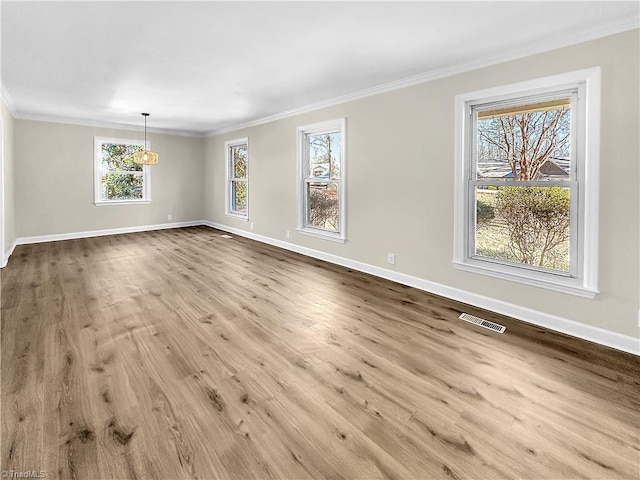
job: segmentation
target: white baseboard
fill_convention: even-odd
[[[4,252],[4,255],[2,260],[2,264],[0,268],[4,268],[7,264],[8,261],[14,250],[17,245],[17,240],[14,240],[14,241],[11,245],[8,251]]]
[[[372,265],[316,250],[205,220],[201,220],[100,230],[18,238],[4,255],[3,268],[7,263],[16,246],[20,245],[92,237],[128,233],[204,225],[274,246],[390,280],[405,285],[504,315],[539,326],[640,356],[640,339],[624,335],[531,309],[423,279]]]
[[[84,238],[139,232],[166,229],[178,228],[203,225],[203,221],[189,221],[187,222],[180,222],[160,224],[136,226],[119,228],[69,233],[48,235],[25,237],[21,237],[16,240],[16,245],[21,245],[57,241]]]
[[[346,258],[311,249],[290,243],[209,221],[202,221],[204,225],[288,250],[383,278],[457,301],[468,304],[532,324],[636,355],[640,355],[640,339],[599,328],[506,302],[426,280]]]

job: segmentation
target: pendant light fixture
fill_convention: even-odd
[[[138,164],[145,165],[154,165],[158,163],[158,154],[155,152],[146,150],[147,146],[146,138],[147,118],[149,115],[149,113],[141,113],[145,120],[144,135],[144,150],[139,152],[134,153],[133,157],[133,161]]]

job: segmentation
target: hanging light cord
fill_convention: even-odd
[[[146,136],[147,122],[147,117],[150,115],[147,113],[142,113],[142,114],[144,117],[144,146],[143,148],[146,152],[147,148]]]
[[[146,132],[147,130],[147,118],[149,115],[149,113],[141,113],[144,118],[144,146],[142,151],[136,152],[133,156],[134,162],[143,165],[154,165],[158,163],[158,155],[156,152],[148,151],[147,148]]]

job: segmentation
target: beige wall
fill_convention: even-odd
[[[209,138],[205,150],[205,219],[248,231],[250,224],[224,215],[224,141],[248,135],[250,144],[250,221],[254,223],[254,233],[285,241],[285,231],[292,231],[291,243],[396,271],[455,288],[629,336],[638,337],[640,221],[638,185],[639,171],[639,30],[629,32],[382,94]],[[453,236],[454,109],[454,98],[457,94],[595,66],[602,66],[601,201],[600,207],[599,296],[591,300],[460,271],[452,268]],[[296,234],[296,126],[343,117],[347,117],[347,243],[343,245]],[[397,262],[394,268],[386,264],[386,252],[396,252]]]
[[[151,205],[94,206],[94,136],[141,139],[143,132],[129,131],[16,119],[14,141],[16,162],[15,169],[16,237],[23,237],[69,233],[187,221],[202,220],[204,138],[171,135],[147,134],[151,146],[160,156],[159,164],[151,167]],[[166,220],[169,213],[173,216],[171,221]]]
[[[4,257],[10,250],[12,245],[16,238],[15,229],[14,185],[14,120],[10,113],[4,104],[0,102],[1,108],[1,114],[3,122],[3,159],[4,163],[3,180],[4,212],[4,226],[3,230],[4,240],[3,244],[5,251],[1,253]]]

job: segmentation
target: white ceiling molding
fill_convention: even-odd
[[[444,78],[517,59],[585,42],[639,28],[639,22],[637,18],[630,17],[618,20],[591,30],[587,30],[571,34],[560,40],[543,41],[505,53],[490,55],[470,62],[466,62],[373,87],[312,104],[281,112],[248,122],[218,129],[207,132],[205,136],[210,137],[271,122],[368,97]]]
[[[5,106],[13,117],[16,118],[16,111],[14,103],[11,97],[0,80],[0,98]]]
[[[106,128],[129,131],[143,132],[145,127],[141,126],[107,122],[96,121],[76,118],[58,117],[17,113],[13,115],[15,119],[24,120],[65,124],[88,127]],[[206,137],[202,132],[183,131],[171,129],[164,129],[147,127],[147,132],[152,133],[170,135],[194,137]]]
[[[151,132],[198,136],[215,135],[394,90],[640,27],[640,5],[636,2],[563,1],[545,2],[479,1],[464,3],[436,1],[402,2],[381,1],[340,2],[72,2],[2,2],[2,97],[16,118],[131,130],[140,111],[152,112]],[[154,27],[132,41],[128,32],[136,29],[139,17],[154,18]],[[536,28],[521,28],[523,18]]]

